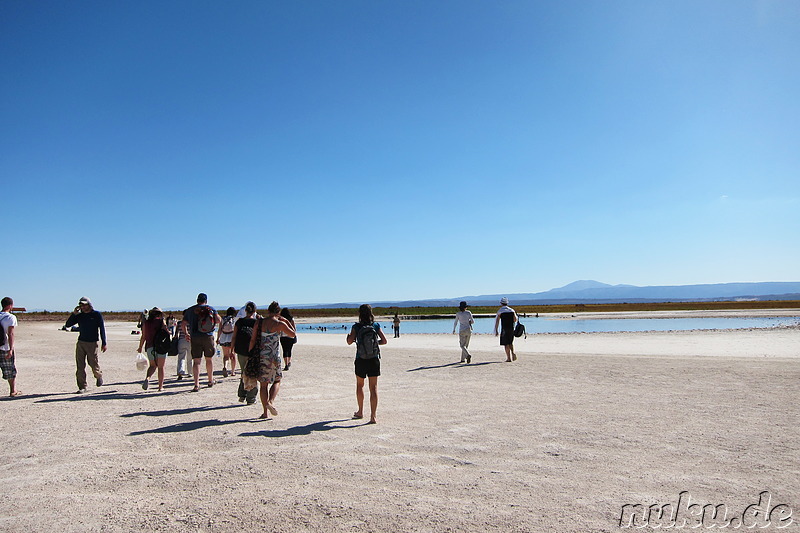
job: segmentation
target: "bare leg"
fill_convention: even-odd
[[[276,381],[278,382],[274,382],[270,388],[269,392],[267,408],[273,416],[277,416],[278,413],[276,408],[274,406],[274,401],[279,391],[280,387],[280,381]]]
[[[192,358],[192,370],[194,382],[194,389],[195,391],[199,389],[200,362],[200,358]]]
[[[163,391],[163,385],[165,374],[165,368],[166,358],[157,358],[156,361],[157,361],[158,383],[158,391]]]
[[[377,423],[376,413],[377,409],[378,401],[378,376],[369,376],[370,402],[371,413],[370,422],[371,424]]]
[[[214,382],[213,373],[213,357],[206,357],[205,359],[208,382],[209,387],[213,386]]]
[[[512,357],[511,352],[512,354],[511,347],[512,349],[511,345],[504,345],[504,347],[507,358],[506,362],[512,362]]]
[[[236,367],[236,356],[231,345],[227,347],[223,347],[223,351],[227,352],[226,358],[227,356],[230,360],[231,374],[234,375]]]
[[[264,419],[269,418],[269,413],[268,409],[270,392],[269,389],[269,383],[265,382],[260,382],[259,386],[260,388],[260,399],[262,404],[263,410],[263,414],[258,418]]]
[[[358,409],[353,416],[358,419],[363,418],[364,389],[364,379],[356,375],[356,393],[357,405]]]

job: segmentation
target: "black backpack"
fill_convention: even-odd
[[[253,327],[256,321],[253,319],[241,318],[236,323],[236,336],[234,350],[238,355],[248,355],[249,351],[249,346],[253,332]]]
[[[524,335],[526,339],[527,337],[525,326],[520,322],[518,322],[514,330],[514,336],[517,337],[521,337]]]
[[[8,340],[6,331],[4,325],[0,324],[0,346],[4,346],[7,342]]]
[[[180,337],[179,332],[176,332],[170,344],[170,346],[167,356],[177,356],[179,351],[179,345]]]
[[[379,337],[375,329],[373,324],[365,325],[359,323],[354,326],[357,328],[356,334],[357,352],[357,357],[363,359],[372,359],[380,356],[379,343]]]
[[[170,350],[171,346],[171,338],[168,330],[163,327],[159,327],[154,335],[153,344],[154,349],[157,354],[168,354]]]

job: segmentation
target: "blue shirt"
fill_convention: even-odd
[[[183,316],[183,320],[187,322],[187,329],[190,335],[190,336],[203,335],[213,336],[216,327],[210,332],[200,332],[198,328],[198,315],[196,311],[199,307],[208,306],[213,317],[217,314],[216,310],[212,307],[206,304],[196,304],[185,310]]]
[[[79,335],[78,340],[85,342],[96,342],[102,338],[102,347],[107,344],[103,318],[100,312],[93,310],[87,313],[81,312],[77,314],[72,314],[67,318],[66,327],[69,327],[77,323],[79,326]]]

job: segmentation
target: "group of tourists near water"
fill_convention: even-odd
[[[263,411],[259,418],[265,419],[278,414],[275,404],[283,375],[291,366],[292,348],[298,335],[291,312],[273,301],[263,316],[257,313],[256,303],[249,301],[238,311],[231,306],[222,318],[215,308],[209,305],[207,294],[199,293],[196,304],[186,309],[179,321],[156,306],[144,314],[140,321],[141,335],[137,351],[146,372],[141,388],[148,390],[153,374],[157,376],[158,392],[163,390],[167,355],[178,355],[177,381],[187,377],[190,365],[194,385],[190,392],[199,392],[201,363],[204,358],[208,387],[214,387],[213,369],[217,343],[223,353],[223,377],[235,376],[238,362],[239,376],[238,400],[252,406],[260,396]],[[357,409],[353,414],[354,419],[364,419],[364,386],[367,382],[370,394],[369,423],[377,423],[378,379],[380,375],[380,346],[387,344],[387,340],[368,303],[359,307],[359,321],[354,323],[346,337],[347,345],[356,344],[355,372]],[[77,395],[87,392],[86,364],[92,370],[97,388],[104,385],[103,375],[99,362],[99,353],[108,350],[103,315],[94,309],[90,298],[83,297],[68,318],[63,329],[77,327],[79,334],[75,350]],[[23,395],[16,386],[15,345],[14,335],[18,319],[12,314],[13,299],[4,297],[0,314],[0,363],[4,380],[8,380],[11,398]],[[518,316],[508,305],[508,298],[502,298],[496,317],[494,334],[499,335],[508,363],[517,359],[513,344]],[[458,329],[462,363],[471,364],[472,356],[468,351],[474,320],[466,302],[461,301],[453,326],[453,334]],[[395,316],[395,338],[399,337],[399,319]]]

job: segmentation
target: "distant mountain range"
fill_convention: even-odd
[[[465,296],[441,299],[371,302],[372,306],[389,307],[440,307],[457,306],[460,301],[465,300],[472,306],[483,305],[496,305],[503,296],[509,298],[511,305],[540,305],[590,303],[638,303],[688,301],[800,300],[800,282],[765,282],[712,284],[669,286],[657,286],[611,285],[592,280],[580,280],[562,287],[536,293],[520,293]],[[358,307],[359,303],[336,303],[315,305],[296,305],[297,308],[343,308]]]

